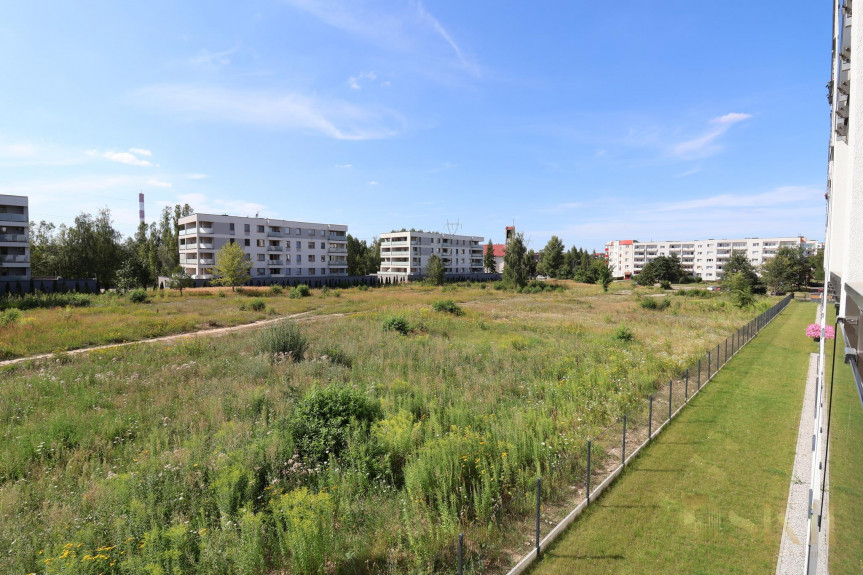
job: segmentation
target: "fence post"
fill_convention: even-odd
[[[586,488],[586,497],[587,507],[590,503],[590,486],[591,464],[591,440],[588,440],[587,445],[587,465]]]
[[[625,467],[626,459],[626,431],[627,417],[624,413],[623,420],[622,443],[622,448],[621,465]]]
[[[649,400],[649,432],[648,438],[649,440],[652,436],[652,422],[653,400],[653,395],[650,395]]]
[[[463,533],[460,532],[458,542],[458,574],[463,575]]]
[[[721,345],[717,344],[716,364],[716,372],[714,373],[717,373],[721,366],[720,365],[719,356],[720,358],[720,346]]]
[[[537,477],[536,498],[536,511],[535,534],[535,542],[537,558],[539,558],[540,554],[540,512],[541,490],[541,477]]]
[[[669,396],[668,417],[669,422],[672,414],[672,404],[673,378],[669,383]]]
[[[689,369],[687,368],[685,375],[685,403],[688,403],[688,389],[689,373]]]
[[[710,379],[711,375],[711,351],[708,351],[707,362],[707,377],[706,381]]]
[[[699,358],[698,361],[697,385],[697,390],[700,390],[700,384],[701,362],[701,358]]]
[[[724,356],[724,360],[723,364],[727,363],[728,359],[728,339],[727,337],[724,343],[725,349]]]

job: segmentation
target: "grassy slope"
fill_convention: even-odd
[[[842,363],[841,348],[837,348],[830,444],[830,514],[829,569],[833,575],[856,574],[863,572],[863,529],[859,520],[863,513],[863,450],[860,445],[863,440],[863,407],[858,396],[849,366]],[[827,365],[826,382],[830,382],[830,372],[832,345],[827,345]]]
[[[638,458],[622,478],[547,553],[535,573],[736,573],[741,572],[766,573],[774,571],[781,534],[807,368],[812,345],[802,334],[813,313],[811,305],[794,303],[724,368],[720,374],[665,433]]]

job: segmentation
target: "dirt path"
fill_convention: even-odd
[[[262,327],[287,319],[303,319],[310,321],[339,317],[343,317],[345,313],[334,313],[308,317],[312,312],[308,311],[295,314],[235,326],[216,328],[187,332],[154,338],[82,348],[61,352],[70,355],[85,353],[96,350],[116,348],[140,344],[176,341],[180,339],[196,336],[220,336],[228,333]],[[0,367],[29,361],[49,358],[55,355],[54,353],[45,353],[32,356],[0,361]]]

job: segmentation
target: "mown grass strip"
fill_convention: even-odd
[[[580,573],[678,573],[773,572],[778,552],[810,352],[816,349],[803,333],[814,311],[810,304],[794,303],[733,359],[662,434],[636,459],[613,487],[583,515],[557,543],[544,553],[544,558],[532,572],[537,574]]]
[[[829,547],[829,572],[835,575],[856,574],[863,573],[863,524],[859,521],[863,514],[863,427],[863,406],[857,394],[850,367],[843,363],[842,338],[841,331],[837,331],[838,342],[833,389],[833,402],[829,449],[830,468],[829,501],[830,526]],[[832,342],[828,342],[826,349],[826,382],[829,387],[833,348]],[[830,322],[835,319],[831,309]]]

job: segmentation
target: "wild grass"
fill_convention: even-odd
[[[7,569],[21,573],[177,571],[204,573],[299,572],[455,572],[455,540],[462,531],[469,542],[470,571],[500,571],[524,537],[510,528],[530,512],[533,481],[542,474],[550,500],[564,500],[583,473],[584,443],[707,348],[762,310],[727,307],[705,309],[686,298],[660,315],[638,307],[634,295],[601,294],[600,288],[569,283],[567,290],[524,295],[472,287],[450,287],[447,293],[467,311],[463,317],[431,310],[443,289],[417,286],[341,291],[342,298],[264,296],[276,309],[314,312],[296,324],[307,344],[302,361],[272,362],[259,345],[264,331],[235,332],[216,338],[189,337],[167,344],[148,344],[22,363],[0,369],[0,548],[7,550]],[[232,296],[157,297],[144,307],[98,300],[87,312],[103,312],[56,321],[58,310],[36,310],[53,314],[52,338],[68,323],[85,330],[88,318],[150,320],[176,305],[188,317],[255,317],[253,312],[239,312]],[[404,337],[380,329],[384,318],[396,315],[421,328]],[[613,338],[616,326],[627,325],[635,336],[629,342]]]

